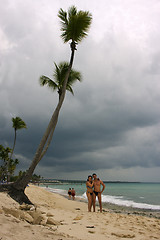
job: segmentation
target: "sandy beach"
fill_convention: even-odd
[[[98,212],[98,207],[96,212],[87,213],[87,204],[82,202],[69,200],[57,194],[52,193],[40,187],[31,185],[26,188],[26,193],[35,206],[35,208],[30,206],[20,205],[4,193],[0,193],[0,240],[19,240],[24,239],[41,240],[47,239],[60,240],[81,239],[92,240],[90,239],[106,240],[129,239],[142,240],[160,239],[160,219],[152,217],[132,215],[133,214],[116,213],[106,209],[103,213]]]

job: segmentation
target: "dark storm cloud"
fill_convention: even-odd
[[[37,168],[44,177],[52,177],[52,170],[57,178],[67,172],[70,179],[77,171],[77,178],[81,176],[82,171],[86,171],[103,169],[103,171],[111,170],[116,173],[117,168],[121,169],[122,180],[125,169],[131,169],[136,172],[137,167],[143,168],[143,172],[136,176],[143,180],[144,169],[160,167],[159,157],[160,153],[159,147],[160,137],[160,113],[159,108],[160,96],[159,71],[160,49],[159,45],[160,35],[158,30],[160,21],[159,12],[160,7],[158,1],[154,0],[153,4],[148,1],[137,2],[133,1],[116,1],[112,3],[103,0],[100,6],[96,1],[91,3],[84,1],[74,1],[79,9],[87,9],[93,13],[93,23],[88,37],[79,45],[75,57],[74,68],[82,72],[83,79],[82,83],[76,83],[74,87],[74,97],[68,93],[61,111],[57,127],[50,148]],[[17,142],[14,155],[21,161],[18,169],[26,170],[34,156],[36,150],[58,100],[57,94],[44,87],[39,86],[38,79],[42,74],[52,77],[53,69],[53,63],[69,59],[70,53],[69,44],[64,45],[60,37],[60,27],[57,14],[60,7],[66,9],[70,6],[70,2],[62,1],[47,1],[33,1],[4,1],[0,10],[0,50],[1,54],[0,65],[0,144],[11,147],[13,143],[14,133],[12,126],[11,117],[20,116],[27,123],[27,130],[21,130],[17,132]],[[100,12],[104,16],[102,20]]]

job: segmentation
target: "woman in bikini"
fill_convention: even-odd
[[[88,211],[91,212],[91,208],[93,204],[93,191],[94,185],[93,184],[92,177],[93,176],[89,175],[86,183],[87,190],[86,193],[88,200]]]
[[[71,194],[72,196],[71,189],[70,187],[68,191],[68,197],[70,201],[71,199]]]

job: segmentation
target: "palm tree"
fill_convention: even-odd
[[[63,88],[62,92],[63,92],[62,96],[62,100],[65,96],[65,92],[68,79],[73,63],[75,50],[77,50],[76,45],[79,43],[86,37],[90,27],[92,19],[92,15],[88,12],[90,11],[77,11],[76,7],[74,6],[73,6],[69,8],[68,12],[65,11],[61,8],[59,11],[58,16],[60,19],[61,25],[61,29],[62,33],[61,36],[65,44],[66,43],[70,41],[71,41],[70,45],[71,49],[71,54],[69,67],[64,81]]]
[[[58,90],[57,91],[59,95],[59,100],[60,98],[62,93],[62,89],[66,74],[68,70],[69,64],[66,62],[62,62],[57,66],[56,62],[55,64],[54,62],[55,67],[54,74],[53,72],[53,76],[55,80],[56,81],[54,81],[48,77],[44,76],[44,75],[40,77],[40,85],[42,86],[46,85],[51,89],[54,91],[54,90]],[[69,77],[67,83],[66,89],[74,95],[72,87],[73,83],[77,80],[81,81],[81,73],[72,69],[71,69]]]
[[[14,172],[16,168],[17,164],[19,164],[19,160],[17,159],[14,160],[12,159],[9,160],[8,169],[8,175],[9,173],[8,177],[8,181],[10,181],[11,176],[15,175],[14,174]]]
[[[9,180],[10,182],[10,177],[13,175],[16,168],[16,166],[19,162],[18,159],[12,160],[9,156],[12,151],[12,149],[8,148],[10,147],[4,148],[1,144],[0,147],[0,160],[4,161],[3,162],[3,164],[4,165],[0,166],[0,175],[3,175],[0,177],[1,180],[1,177],[2,177],[3,181],[6,177],[8,182]]]
[[[59,95],[59,101],[62,93],[63,84],[65,77],[66,74],[68,70],[69,64],[66,62],[62,62],[57,66],[55,62],[54,64],[55,66],[55,72],[54,70],[53,76],[55,79],[55,81],[45,76],[41,76],[40,79],[40,85],[42,86],[46,85],[51,89],[54,91],[56,88]],[[73,89],[72,88],[73,83],[78,80],[81,81],[82,77],[80,72],[76,71],[73,69],[71,69],[67,84],[66,89],[74,95]],[[49,136],[48,140],[44,149],[42,153],[41,154],[40,159],[42,159],[42,158],[46,152],[51,142],[53,135],[54,132],[54,128],[53,128]]]
[[[17,118],[12,118],[12,123],[13,123],[12,127],[14,128],[15,136],[14,137],[14,141],[12,151],[10,157],[11,160],[14,151],[16,142],[17,134],[17,130],[24,129],[22,128],[27,128],[26,123],[19,117],[15,117]]]
[[[9,154],[10,154],[12,150],[8,147],[4,148],[1,144],[0,146],[0,161],[1,159],[3,163],[0,167],[0,171],[2,180],[5,180],[8,174],[8,173],[9,159],[10,161]]]
[[[18,181],[13,184],[14,191],[10,192],[10,195],[16,199],[17,201],[22,202],[22,200],[26,202],[31,203],[28,198],[24,195],[24,190],[32,176],[33,173],[37,165],[41,159],[43,155],[44,151],[43,153],[46,143],[50,140],[50,135],[53,135],[58,119],[59,113],[64,100],[68,81],[73,63],[74,55],[76,49],[76,45],[82,41],[86,36],[91,24],[92,18],[91,14],[87,11],[77,11],[76,7],[74,6],[73,6],[69,8],[68,12],[64,11],[61,9],[59,10],[58,17],[60,18],[62,27],[61,29],[62,33],[61,36],[64,42],[65,43],[71,41],[70,43],[71,51],[71,55],[69,64],[68,69],[65,76],[61,90],[60,97],[56,108],[52,116],[48,126],[43,136],[36,152],[33,160],[30,166],[25,175],[23,175],[21,179],[17,180]],[[18,196],[18,200],[15,195],[15,189]],[[20,192],[21,194],[21,201],[20,198]],[[23,191],[23,195],[22,197],[22,193]]]

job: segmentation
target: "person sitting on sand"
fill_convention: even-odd
[[[93,184],[92,177],[93,176],[89,175],[86,183],[87,190],[86,193],[88,200],[88,211],[91,212],[91,208],[93,204],[93,191],[94,185]]]
[[[75,200],[75,189],[73,187],[71,191],[72,199],[73,200]]]
[[[92,175],[94,179],[94,184],[93,182],[94,187],[93,196],[93,210],[95,213],[95,207],[96,199],[96,195],[98,198],[100,208],[100,212],[102,212],[102,208],[101,195],[105,188],[105,184],[98,178],[97,179],[97,175],[95,173]],[[101,185],[103,186],[102,191],[101,189]]]
[[[68,191],[68,197],[70,201],[71,199],[71,194],[72,196],[71,189],[70,187]]]

